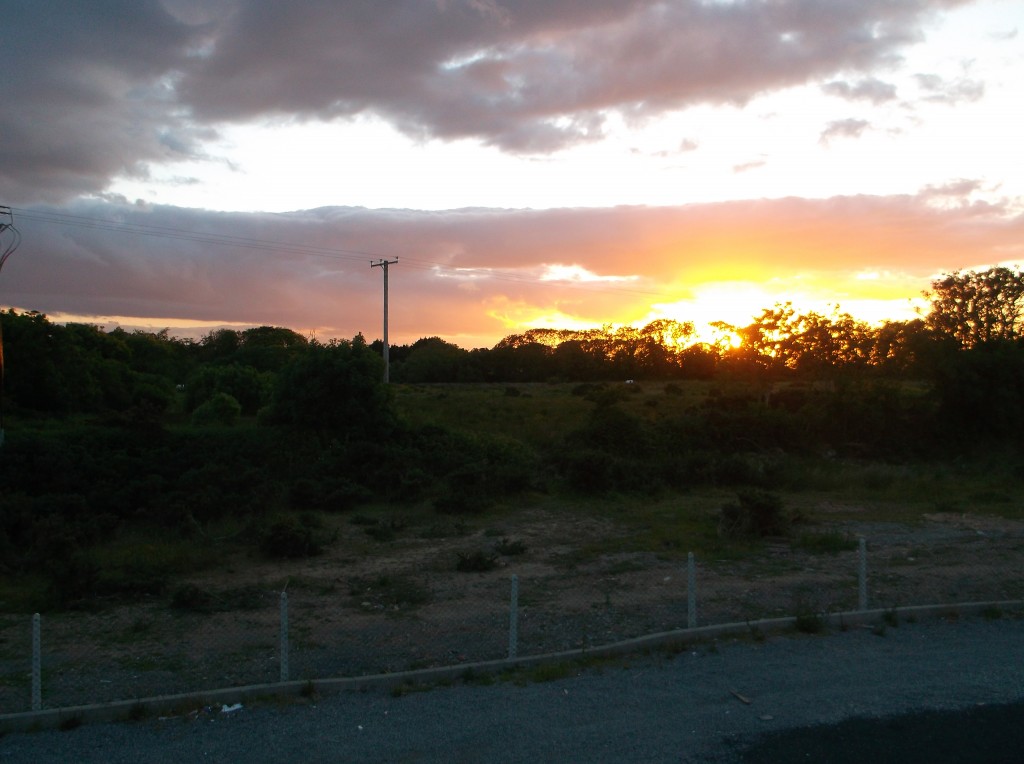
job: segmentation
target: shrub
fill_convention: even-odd
[[[201,613],[209,613],[215,609],[216,600],[212,594],[206,590],[193,584],[183,584],[175,589],[171,598],[171,607],[178,610]]]
[[[387,573],[383,573],[377,577],[370,579],[354,578],[349,581],[349,594],[364,608],[383,610],[404,606],[413,607],[424,604],[430,601],[432,594],[428,587],[405,575]]]
[[[725,536],[734,538],[751,536],[761,538],[769,536],[783,535],[789,530],[790,519],[784,510],[781,498],[773,493],[759,490],[748,490],[737,493],[737,502],[724,505],[721,510],[720,533]]]
[[[794,545],[801,549],[813,553],[819,553],[836,554],[843,551],[855,550],[858,546],[858,541],[851,534],[832,531],[827,533],[802,534],[796,540]]]
[[[457,553],[458,560],[456,564],[456,570],[460,572],[484,572],[492,570],[497,567],[497,555],[490,554],[477,550],[469,553]]]
[[[205,402],[197,407],[191,417],[192,424],[201,426],[206,425],[219,425],[230,426],[236,423],[242,412],[242,407],[234,397],[226,393],[218,392]]]
[[[260,549],[266,556],[277,559],[293,559],[319,555],[329,539],[319,519],[311,513],[285,514],[275,516],[260,534]]]
[[[525,554],[527,547],[523,541],[519,540],[511,540],[507,538],[503,538],[494,546],[495,550],[499,555],[506,556],[516,556]]]

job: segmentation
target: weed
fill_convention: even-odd
[[[737,502],[725,504],[721,507],[720,534],[728,538],[761,537],[784,535],[788,530],[792,521],[784,510],[782,499],[776,494],[761,490],[748,490],[737,493]]]
[[[798,612],[795,618],[795,627],[798,632],[806,634],[819,634],[824,632],[826,624],[825,619],[821,613],[808,611]]]
[[[388,520],[380,520],[368,525],[364,528],[364,532],[372,539],[379,542],[389,542],[394,540],[400,531],[404,530],[406,526],[405,522],[396,518],[392,518]]]
[[[986,504],[1007,504],[1012,503],[1013,499],[1010,495],[1003,491],[988,489],[984,489],[976,492],[970,495],[970,499],[976,502]]]
[[[562,662],[563,663],[550,663],[540,664],[529,669],[527,673],[527,680],[536,683],[541,683],[559,680],[571,677],[575,672],[575,664]]]
[[[471,528],[468,524],[460,520],[453,523],[436,523],[421,531],[418,535],[420,539],[440,539],[454,537],[464,537],[470,534]]]
[[[349,520],[350,524],[358,526],[373,526],[378,524],[378,519],[361,514],[355,514]]]
[[[391,691],[391,696],[395,698],[400,698],[410,694],[426,692],[432,689],[431,685],[420,684],[410,681],[406,681],[393,687]]]
[[[981,616],[986,620],[999,620],[1004,616],[1003,611],[997,606],[988,606],[981,611]]]
[[[471,668],[467,668],[463,673],[461,679],[466,684],[478,686],[489,686],[495,684],[496,680],[493,674],[482,672],[478,672]]]
[[[897,611],[893,608],[885,611],[882,615],[882,620],[885,625],[890,627],[897,628],[899,625],[899,616]]]
[[[427,603],[432,598],[430,589],[406,576],[389,574],[382,574],[372,579],[353,578],[349,583],[349,593],[365,609],[375,609],[394,608],[405,605],[413,607]]]
[[[69,717],[62,719],[57,728],[61,731],[69,731],[79,728],[83,723],[83,718],[79,715],[74,715]]]
[[[311,512],[303,512],[298,514],[290,513],[283,513],[273,516],[259,534],[261,551],[268,557],[275,559],[296,559],[318,555],[332,539],[319,516]]]
[[[216,609],[216,599],[214,595],[194,584],[183,584],[175,589],[171,598],[171,607],[177,610],[199,613],[209,613]]]
[[[480,550],[467,553],[458,552],[457,557],[456,570],[460,572],[484,572],[492,570],[497,567],[497,555],[488,554]]]
[[[317,693],[315,683],[310,678],[303,686],[300,691],[300,696],[307,699],[312,699],[316,697]]]
[[[811,533],[801,534],[793,543],[794,547],[813,553],[836,554],[846,551],[857,549],[859,541],[850,534],[833,531],[823,533]]]
[[[507,538],[502,538],[494,547],[495,551],[500,555],[505,556],[518,556],[524,554],[527,550],[526,544],[520,540],[511,540]]]
[[[637,560],[625,559],[616,561],[609,565],[605,572],[609,575],[618,575],[626,573],[643,571],[647,568]]]
[[[139,702],[132,705],[127,714],[126,719],[129,721],[140,721],[146,718],[148,714],[148,712],[144,704]]]

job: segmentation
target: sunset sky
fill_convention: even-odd
[[[324,0],[31,0],[0,0],[0,205],[11,206],[23,243],[0,272],[0,306],[40,310],[52,318],[200,336],[215,327],[284,326],[322,338],[382,335],[382,271],[370,261],[399,259],[390,269],[390,342],[437,336],[464,347],[487,347],[528,327],[579,328],[667,319],[742,323],[779,301],[827,313],[834,305],[863,319],[910,318],[933,277],[950,270],[1024,264],[1024,8],[1019,0]]]

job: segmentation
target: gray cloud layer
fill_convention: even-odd
[[[391,332],[398,343],[435,335],[469,346],[485,336],[489,345],[514,330],[501,319],[523,305],[535,315],[554,311],[599,324],[612,315],[645,315],[652,304],[686,298],[686,285],[711,280],[812,278],[849,283],[861,271],[894,272],[921,279],[921,289],[934,273],[1002,261],[1024,261],[1024,217],[1007,209],[967,201],[978,184],[968,180],[914,196],[744,201],[665,208],[416,211],[328,208],[288,214],[235,214],[86,202],[57,210],[41,207],[15,210],[25,243],[4,269],[4,302],[20,308],[92,316],[127,316],[281,325],[301,330],[317,329],[325,336],[380,335],[381,272],[369,266],[374,257],[400,257],[391,274]],[[541,280],[547,265],[580,265],[599,276],[633,278],[589,289]]]
[[[609,112],[639,120],[667,109],[702,103],[742,103],[761,93],[812,81],[869,72],[896,59],[934,12],[959,4],[961,0],[867,0],[727,2],[680,0],[314,0],[298,3],[267,0],[101,0],[87,3],[36,0],[4,3],[4,43],[0,48],[0,199],[9,204],[62,201],[80,194],[102,191],[111,177],[128,174],[145,176],[151,163],[202,155],[202,146],[222,124],[265,118],[330,120],[372,112],[412,135],[445,139],[473,138],[511,152],[546,152],[600,137]],[[884,85],[868,78],[857,85],[832,87],[836,94],[876,100],[890,96]]]

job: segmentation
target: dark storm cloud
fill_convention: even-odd
[[[269,0],[98,0],[88,3],[37,0],[6,4],[0,60],[0,197],[7,203],[54,201],[101,190],[117,175],[145,176],[151,163],[190,157],[208,159],[203,148],[221,124],[269,118],[328,120],[366,113],[380,116],[412,136],[446,139],[471,138],[513,152],[546,152],[600,137],[611,111],[634,121],[694,103],[743,103],[758,94],[848,72],[865,72],[894,61],[935,11],[958,4],[958,0],[864,0],[741,2],[622,0],[315,0],[298,3]]]
[[[528,0],[484,3],[407,1],[403,2],[306,3],[298,13],[285,4],[243,4],[223,27],[209,56],[197,61],[181,84],[187,101],[209,119],[240,119],[271,113],[327,118],[370,110],[385,116],[410,133],[443,138],[476,138],[512,151],[547,151],[601,135],[605,111],[615,109],[635,118],[694,103],[742,103],[761,92],[790,86],[845,69],[865,69],[893,59],[902,46],[918,38],[921,19],[936,4],[912,0],[854,0],[817,4],[796,0],[767,3],[656,2],[652,0],[575,2]]]
[[[145,173],[145,162],[190,154],[211,133],[186,119],[175,92],[173,77],[196,33],[167,14],[156,0],[108,0],[86,3],[69,3],[56,0],[4,3],[0,56],[0,193],[8,203],[40,199],[58,200],[103,188],[112,175]]]

